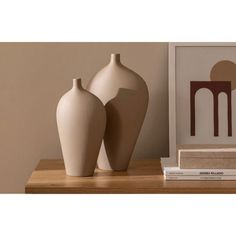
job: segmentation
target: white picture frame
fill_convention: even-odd
[[[201,42],[203,43],[169,43],[169,53],[168,64],[169,62],[168,70],[169,76],[168,80],[169,104],[169,158],[168,158],[170,163],[177,163],[176,151],[177,145],[177,138],[176,134],[177,134],[176,130],[177,126],[176,121],[176,112],[178,112],[176,106],[176,69],[177,71],[176,64],[176,51],[178,47],[236,47],[236,43],[205,43]]]

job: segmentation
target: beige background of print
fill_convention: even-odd
[[[24,186],[31,173],[41,158],[62,158],[57,131],[55,115],[56,107],[60,96],[71,88],[73,78],[81,77],[84,87],[88,82],[96,72],[109,62],[110,52],[121,53],[121,59],[124,64],[135,71],[143,77],[149,88],[150,100],[148,111],[132,158],[157,158],[168,155],[168,43],[162,43],[0,43],[0,189],[0,193],[12,192],[16,193],[24,192]]]
[[[213,94],[207,89],[200,89],[196,94],[196,136],[190,136],[190,81],[210,81],[210,73],[213,66],[218,62],[224,60],[230,60],[236,63],[236,47],[213,46],[209,47],[199,46],[188,46],[186,47],[177,47],[176,54],[176,118],[177,140],[177,144],[235,144],[236,132],[236,90],[232,90],[232,137],[228,137],[227,128],[228,121],[227,112],[227,99],[226,94],[222,93],[219,94],[219,137],[213,137]]]

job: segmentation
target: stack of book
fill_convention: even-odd
[[[168,162],[168,158],[162,158],[161,162],[162,166],[163,173],[166,180],[236,180],[236,148],[230,147],[224,148],[226,147],[208,148],[210,147],[201,148],[186,147],[182,148],[178,148],[177,153],[177,164],[174,165]]]

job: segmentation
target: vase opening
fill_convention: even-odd
[[[83,89],[82,85],[82,81],[81,78],[77,78],[79,79],[73,79],[73,88],[82,89]]]
[[[120,54],[114,53],[112,53],[111,56],[111,60],[110,61],[111,63],[115,63],[120,64],[121,63],[120,60]]]

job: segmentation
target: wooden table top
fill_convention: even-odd
[[[41,160],[36,168],[33,172],[25,187],[25,192],[28,193],[236,193],[236,181],[165,181],[162,174],[159,157],[158,159],[140,160],[133,160],[130,164],[130,166],[127,172],[115,172],[96,169],[93,177],[71,177],[66,175],[65,172],[63,160]]]

